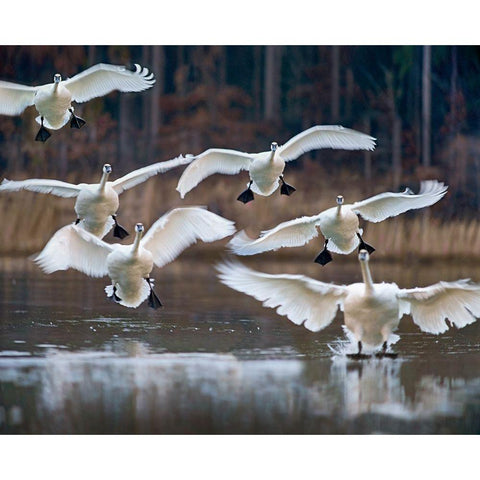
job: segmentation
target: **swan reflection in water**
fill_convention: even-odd
[[[6,432],[126,433],[377,433],[435,433],[439,423],[448,433],[471,431],[479,426],[468,422],[465,412],[477,408],[480,391],[480,377],[465,379],[436,374],[427,368],[425,374],[418,370],[412,360],[372,359],[362,362],[353,361],[342,355],[334,355],[332,359],[304,359],[289,350],[287,357],[277,350],[271,352],[272,359],[244,359],[233,354],[195,353],[171,354],[150,353],[148,345],[141,342],[128,342],[122,355],[111,351],[97,352],[67,352],[52,351],[43,358],[0,358],[0,385],[7,393],[8,385],[14,384],[20,398],[24,389],[34,390],[34,400],[22,408],[22,425],[6,425]],[[4,406],[7,411],[19,403]]]

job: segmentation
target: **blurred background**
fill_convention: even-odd
[[[0,177],[16,180],[27,178],[54,178],[77,183],[98,181],[103,163],[112,163],[114,180],[136,168],[187,153],[198,154],[212,146],[252,152],[266,151],[273,139],[281,145],[298,132],[317,124],[338,124],[368,133],[378,139],[375,152],[313,151],[286,165],[285,179],[298,189],[290,198],[277,193],[244,205],[235,200],[249,179],[245,172],[235,176],[211,175],[182,200],[175,188],[183,167],[155,177],[121,196],[119,218],[127,229],[140,220],[149,225],[168,209],[183,205],[208,205],[211,210],[235,221],[238,227],[253,235],[291,218],[315,214],[334,205],[335,195],[344,194],[347,204],[384,191],[397,191],[408,186],[417,192],[420,180],[435,178],[451,186],[446,198],[428,210],[412,212],[375,225],[364,224],[366,241],[377,246],[377,258],[442,258],[469,259],[480,256],[480,226],[477,218],[480,207],[480,147],[479,126],[480,49],[475,46],[171,46],[0,46],[0,79],[31,85],[51,83],[54,72],[68,78],[96,63],[139,64],[153,70],[157,82],[148,92],[122,94],[115,92],[84,104],[75,104],[76,113],[88,122],[82,130],[60,129],[44,144],[33,141],[38,128],[34,106],[17,117],[0,116]],[[0,213],[4,227],[0,233],[0,255],[25,255],[40,250],[56,229],[74,220],[73,201],[27,192],[0,194]],[[302,248],[278,252],[274,255],[313,255],[321,242]]]

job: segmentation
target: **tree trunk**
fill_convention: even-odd
[[[162,122],[162,112],[160,106],[160,101],[164,91],[164,79],[163,75],[165,59],[163,46],[156,45],[153,46],[151,51],[152,55],[152,70],[155,74],[156,83],[151,90],[150,103],[150,115],[149,128],[145,130],[149,131],[149,137],[147,157],[149,163],[153,163],[158,155],[157,149],[156,148],[159,128]]]
[[[339,110],[340,100],[340,46],[332,46],[332,65],[331,88],[331,122],[338,122],[340,114]]]
[[[281,93],[280,89],[281,79],[281,55],[282,46],[267,45],[266,48],[265,71],[265,89],[264,93],[265,97],[264,110],[264,117],[268,120],[278,120],[280,115],[280,109]]]
[[[431,152],[430,148],[431,134],[431,46],[424,46],[423,51],[423,63],[422,86],[422,162],[423,166],[428,167],[431,165]]]

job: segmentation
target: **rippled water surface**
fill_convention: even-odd
[[[0,260],[0,432],[5,433],[453,433],[480,433],[480,321],[461,330],[452,329],[439,337],[421,333],[408,316],[401,321],[399,332],[400,340],[394,347],[399,359],[348,360],[339,352],[345,342],[340,313],[336,321],[322,332],[313,333],[294,325],[253,299],[219,284],[210,262],[200,262],[192,255],[155,272],[156,290],[165,307],[156,312],[143,305],[136,310],[126,309],[107,300],[103,291],[106,279],[90,279],[76,272],[58,272],[47,277],[28,261]],[[479,265],[379,265],[371,262],[376,281],[395,281],[403,288],[468,277],[480,282]],[[336,263],[323,268],[304,259],[293,262],[251,261],[247,264],[270,273],[303,273],[324,281],[348,283],[361,279],[357,264]]]

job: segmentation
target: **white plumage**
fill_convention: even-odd
[[[194,157],[193,162],[186,168],[178,182],[177,188],[182,198],[192,189],[205,178],[215,173],[220,173],[233,175],[243,170],[248,170],[251,181],[246,192],[251,192],[241,200],[242,194],[238,199],[245,203],[253,199],[252,191],[258,194],[266,196],[272,194],[278,187],[280,179],[282,183],[282,193],[289,195],[294,189],[283,181],[283,172],[286,162],[296,159],[302,154],[311,150],[325,148],[355,150],[373,150],[375,146],[375,138],[357,131],[339,126],[322,126],[313,127],[293,137],[282,146],[278,146],[276,142],[272,142],[270,151],[258,153],[246,153],[235,150],[212,148]]]
[[[414,322],[425,332],[436,334],[445,332],[449,327],[446,321],[448,319],[451,325],[461,328],[475,321],[480,315],[480,285],[471,283],[467,279],[453,282],[440,282],[429,287],[408,289],[401,289],[394,283],[373,283],[369,266],[369,253],[362,249],[358,256],[362,271],[363,282],[344,286],[324,283],[302,275],[272,275],[255,271],[244,266],[237,262],[229,262],[217,265],[220,281],[231,288],[249,295],[263,302],[264,307],[276,308],[278,315],[284,315],[294,323],[315,332],[327,327],[334,319],[339,306],[344,313],[344,320],[346,327],[358,343],[359,353],[352,356],[362,358],[361,352],[364,345],[372,350],[382,346],[382,351],[378,356],[387,355],[387,348],[395,336],[393,334],[404,314],[411,314]]]
[[[361,238],[362,231],[359,227],[358,215],[371,222],[379,222],[387,218],[401,214],[409,210],[422,208],[432,205],[440,200],[446,193],[448,187],[441,182],[431,180],[422,182],[419,193],[415,195],[410,190],[400,193],[385,192],[352,204],[344,204],[342,195],[337,197],[337,206],[326,210],[315,216],[306,216],[284,222],[272,229],[262,232],[258,239],[252,239],[243,231],[239,232],[228,244],[229,248],[237,255],[251,255],[284,247],[294,247],[304,245],[319,234],[319,230],[326,239],[324,250],[317,258],[318,263],[325,264],[332,259],[328,251],[343,254],[351,253],[357,246],[370,248],[370,254],[374,249],[363,242]]]
[[[198,241],[212,242],[233,234],[235,230],[233,222],[200,207],[185,207],[172,210],[158,219],[143,237],[143,224],[136,224],[136,235],[132,245],[109,244],[75,225],[69,225],[57,231],[44,248],[35,258],[36,262],[45,273],[72,268],[94,277],[109,276],[113,284],[106,287],[106,294],[124,306],[135,308],[148,297],[150,306],[156,308],[161,305],[153,290],[152,280],[149,276],[154,264],[161,267],[172,261],[184,250]]]
[[[73,114],[72,101],[81,103],[97,97],[103,96],[115,90],[123,92],[139,92],[152,87],[155,82],[154,75],[147,69],[135,63],[135,71],[130,71],[126,67],[104,64],[98,64],[64,81],[59,74],[55,74],[53,83],[35,87],[22,85],[10,82],[0,81],[0,114],[9,115],[19,115],[29,106],[35,105],[39,115],[36,120],[42,126],[36,140],[46,141],[50,135],[44,128],[59,129],[65,125],[69,120],[73,120],[72,127],[80,128],[85,122]]]
[[[55,195],[61,197],[76,197],[75,210],[79,224],[89,232],[101,238],[105,236],[115,223],[115,236],[122,238],[128,234],[116,222],[116,215],[119,205],[119,195],[125,191],[145,181],[150,177],[187,163],[191,161],[190,157],[179,156],[171,160],[156,163],[133,171],[114,181],[107,181],[113,168],[108,164],[104,165],[101,179],[98,184],[71,184],[63,181],[44,179],[31,179],[20,181],[12,181],[4,179],[0,185],[0,192],[9,192],[25,190]]]

